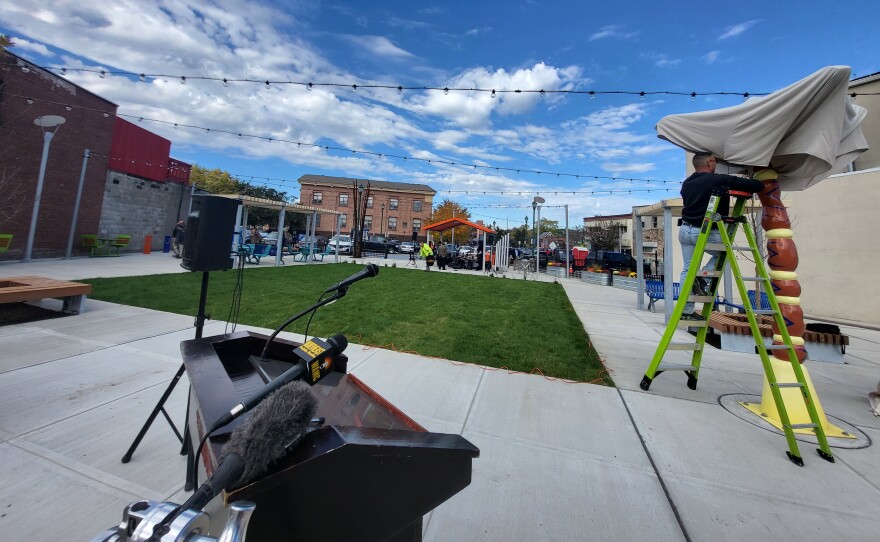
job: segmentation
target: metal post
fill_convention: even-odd
[[[58,126],[64,123],[64,119],[60,117],[46,116],[42,117],[38,117],[34,122],[42,128],[55,128],[55,130],[43,131],[44,141],[34,203],[26,246],[25,254],[23,260],[26,262],[31,260],[33,245],[38,217],[41,197],[44,181],[45,173],[51,141]],[[56,119],[60,119],[59,123]]]
[[[85,149],[79,182],[74,204],[72,221],[68,241],[66,252],[65,259],[70,259],[72,254],[72,246],[73,244],[81,199],[81,195],[84,183],[84,179],[90,154],[89,149]]]
[[[568,204],[564,204],[565,212],[565,220],[566,242],[566,276],[570,276],[568,274],[571,269],[571,264],[570,260],[571,254],[571,250],[569,236],[569,225]]]
[[[671,208],[667,205],[664,209],[664,293],[665,323],[669,322],[675,303],[674,298],[673,285],[674,279],[673,275],[672,260],[673,243],[672,234],[672,213]],[[680,295],[688,296],[688,292],[681,291]],[[700,265],[699,261],[693,261],[690,263]]]
[[[637,272],[637,287],[636,291],[637,301],[637,309],[642,310],[645,308],[644,303],[644,294],[646,277],[644,275],[643,232],[641,224],[641,218],[638,213],[637,208],[633,207],[632,217],[633,227],[634,228],[633,235],[635,245],[635,258],[637,265],[636,274]]]
[[[335,255],[334,259],[335,263],[339,263],[339,246],[341,230],[341,214],[336,214],[336,237],[335,235],[336,242]]]
[[[536,268],[535,272],[538,273],[540,272],[539,264],[540,262],[540,253],[539,255],[540,247],[540,215],[541,207],[539,204],[537,207],[537,222],[535,223],[536,227]]]
[[[278,235],[276,239],[276,248],[275,265],[277,266],[282,264],[281,258],[284,241],[284,230],[283,232],[285,216],[285,204],[282,203],[279,214],[278,230],[277,228]]]

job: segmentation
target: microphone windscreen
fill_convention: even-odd
[[[327,338],[327,342],[332,346],[334,350],[334,354],[341,354],[347,348],[348,344],[347,338],[341,334],[337,334]]]
[[[264,476],[275,463],[285,457],[289,448],[300,440],[306,431],[309,421],[313,418],[317,403],[307,384],[297,380],[280,388],[268,396],[252,410],[246,422],[233,432],[222,450],[220,461],[228,455],[234,453],[238,454],[244,462],[244,470],[239,479],[229,485],[231,489],[239,488]]]
[[[379,273],[379,268],[377,264],[369,264],[370,272],[370,276],[373,277],[377,276]]]

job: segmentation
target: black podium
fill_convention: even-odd
[[[333,371],[310,389],[318,400],[316,416],[325,418],[325,425],[312,430],[264,478],[222,496],[226,503],[247,499],[257,504],[246,535],[249,541],[330,540],[421,541],[422,516],[470,484],[472,460],[479,456],[479,449],[458,434],[430,433],[351,374],[346,374],[347,356],[341,355],[334,360]],[[268,337],[247,331],[181,342],[181,349],[191,386],[190,432],[194,450],[209,424],[294,363],[293,351],[300,343],[275,339],[266,357],[274,361],[255,367],[249,360],[250,355],[259,355]],[[246,414],[210,437],[201,458],[209,474],[216,467],[219,454],[230,433],[247,418]]]

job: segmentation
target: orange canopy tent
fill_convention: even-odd
[[[450,218],[433,224],[424,226],[421,231],[442,232],[456,227],[465,226],[470,227],[486,233],[492,233],[495,231],[490,228],[469,221],[461,218]]]

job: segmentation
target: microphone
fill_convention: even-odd
[[[352,284],[363,279],[376,276],[379,272],[379,267],[375,264],[369,264],[357,273],[341,281],[337,284],[327,289],[324,293],[329,293],[334,291],[348,288]]]
[[[244,470],[238,478],[230,483],[229,488],[238,489],[264,476],[276,462],[286,456],[289,449],[298,443],[305,434],[317,406],[317,401],[306,384],[302,382],[292,382],[279,389],[256,407],[247,421],[232,433],[221,454],[221,466],[226,462],[227,458],[240,457],[244,459]]]
[[[256,407],[247,422],[233,432],[222,450],[219,465],[208,480],[201,486],[182,504],[157,524],[150,539],[159,540],[170,530],[168,526],[182,513],[189,509],[200,510],[223,490],[239,488],[263,476],[274,463],[286,456],[288,450],[303,437],[317,406],[317,401],[310,391],[308,386],[300,382],[293,382],[278,389]]]
[[[290,368],[244,400],[214,422],[208,430],[208,434],[227,424],[253,408],[271,393],[292,381],[305,376],[310,384],[314,384],[328,373],[332,364],[330,360],[323,362],[326,358],[342,353],[347,346],[348,342],[344,335],[338,334],[328,338],[326,342],[315,337],[294,350],[295,354],[302,360]]]

